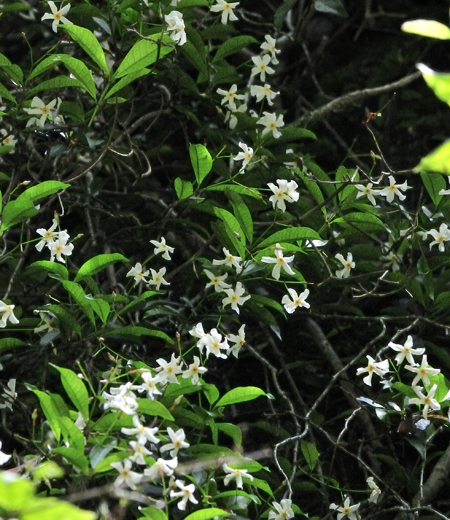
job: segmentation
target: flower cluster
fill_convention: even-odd
[[[268,183],[268,186],[273,193],[269,199],[273,205],[273,209],[279,208],[282,212],[286,212],[286,206],[285,201],[290,203],[297,202],[299,198],[299,194],[296,190],[298,186],[295,181],[288,181],[283,179],[279,179],[275,182],[277,182],[278,186],[272,183]]]
[[[225,359],[232,353],[237,359],[241,349],[245,342],[245,324],[241,325],[237,335],[229,334],[224,338],[215,328],[211,329],[209,333],[205,332],[201,323],[199,323],[190,330],[190,335],[196,339],[196,345],[202,355],[205,348],[206,354],[206,358],[209,358],[210,354],[220,358]],[[229,345],[228,341],[230,341],[233,345]]]
[[[70,256],[74,248],[73,243],[68,243],[70,236],[66,231],[55,231],[59,223],[57,219],[53,219],[53,225],[47,230],[43,228],[37,229],[37,233],[43,238],[36,244],[36,248],[40,253],[46,246],[50,251],[50,261],[54,263],[55,259],[65,264],[65,258],[62,256]]]
[[[385,197],[387,202],[392,203],[396,195],[400,201],[405,200],[406,196],[402,192],[406,191],[408,188],[407,180],[401,184],[398,184],[395,179],[391,174],[389,177],[389,186],[385,187],[381,189],[372,189],[373,184],[369,182],[365,185],[357,184],[354,186],[357,188],[358,192],[356,196],[357,199],[361,197],[366,196],[373,205],[376,205],[375,197],[380,196]]]
[[[60,97],[52,100],[47,104],[42,100],[38,96],[34,96],[31,102],[30,108],[24,108],[24,111],[28,114],[32,116],[28,121],[26,126],[37,126],[43,128],[48,119],[49,120],[55,122],[58,116],[58,112],[62,101]]]
[[[185,26],[182,13],[178,11],[174,10],[164,17],[165,21],[168,25],[168,29],[171,33],[170,37],[179,45],[181,46],[185,44],[187,40],[185,29]]]

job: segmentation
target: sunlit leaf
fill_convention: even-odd
[[[232,404],[235,404],[248,401],[253,400],[260,396],[265,396],[266,394],[263,390],[257,387],[250,386],[246,387],[237,387],[231,390],[224,395],[219,401],[215,403],[215,408],[223,406],[228,406]]]
[[[450,31],[449,27],[435,20],[417,19],[418,20],[407,21],[402,24],[401,29],[405,32],[422,36],[433,38],[435,39],[448,40],[450,39]]]

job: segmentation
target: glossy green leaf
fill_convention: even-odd
[[[284,0],[277,8],[274,14],[274,25],[278,32],[280,32],[285,19],[288,12],[293,8],[297,1],[298,0]]]
[[[51,312],[57,317],[68,330],[70,334],[73,330],[81,339],[82,333],[81,328],[79,324],[72,314],[61,305],[51,304],[53,305],[46,306],[44,310]]]
[[[429,87],[431,88],[438,99],[450,105],[450,73],[440,73],[436,72],[427,66],[421,63],[416,66],[422,73],[423,78]]]
[[[141,399],[137,398],[138,405],[138,409],[139,413],[146,415],[153,416],[157,416],[169,421],[175,421],[174,417],[164,405],[159,401],[152,400],[148,399]]]
[[[217,401],[220,395],[219,391],[215,385],[213,384],[207,383],[203,383],[205,384],[201,385],[201,389],[203,392],[209,403],[212,404]]]
[[[1,353],[12,348],[20,347],[25,346],[29,346],[29,344],[17,338],[8,337],[6,338],[1,338],[0,341],[0,353]]]
[[[439,195],[439,191],[446,189],[446,183],[443,176],[437,173],[433,173],[421,172],[420,174],[423,184],[435,206],[437,206],[442,199],[442,195]]]
[[[269,246],[273,244],[284,242],[292,242],[300,240],[322,240],[319,234],[315,231],[307,227],[298,227],[296,228],[287,228],[276,232],[258,244],[258,248],[264,248]]]
[[[84,455],[85,445],[85,439],[84,435],[80,429],[76,426],[73,420],[70,417],[64,416],[59,418],[60,428],[61,426],[61,432],[64,440],[70,447]]]
[[[159,330],[149,329],[145,327],[139,326],[128,326],[117,329],[113,329],[103,334],[107,336],[110,335],[138,337],[152,337],[159,338],[163,340],[172,345],[174,344],[174,340],[169,336],[165,333]]]
[[[80,469],[85,475],[89,474],[89,462],[86,456],[82,453],[74,448],[68,447],[60,447],[56,448],[52,448],[52,454],[58,454],[62,456],[66,459],[73,465]]]
[[[49,196],[62,191],[70,187],[72,185],[57,181],[44,181],[40,183],[27,189],[22,193],[20,195],[17,200],[19,199],[26,198],[34,202],[38,201]]]
[[[295,167],[294,172],[302,181],[306,189],[312,197],[317,204],[322,204],[325,200],[319,185],[318,183],[314,181],[301,170]],[[324,215],[326,215],[326,207],[322,206],[321,210]]]
[[[149,69],[144,68],[138,70],[123,77],[109,89],[104,98],[106,100],[137,79],[145,76],[151,73]]]
[[[190,514],[183,519],[186,520],[210,520],[216,518],[216,517],[220,518],[231,515],[229,512],[218,508],[210,508],[208,509],[204,509],[196,511]]]
[[[206,186],[203,191],[214,191],[223,192],[232,191],[242,195],[248,196],[254,199],[263,200],[263,197],[257,189],[248,187],[242,185],[234,184],[220,184],[216,185]]]
[[[437,172],[448,175],[450,174],[450,141],[447,141],[425,157],[421,159],[419,165],[414,168],[415,173],[416,172],[424,171]]]
[[[109,266],[116,262],[129,262],[129,259],[119,253],[112,253],[110,254],[101,254],[94,257],[90,259],[81,266],[76,276],[74,281],[76,282],[88,276],[92,276],[97,273],[105,269]]]
[[[79,80],[62,75],[41,82],[33,88],[28,91],[28,97],[34,96],[39,92],[51,90],[55,89],[59,89],[72,87],[81,88],[85,91],[83,84]]]
[[[233,441],[237,448],[240,448],[242,444],[242,433],[241,429],[237,425],[230,423],[216,423],[217,429],[225,434],[230,437]]]
[[[242,229],[243,230],[248,241],[251,243],[253,239],[253,222],[252,218],[251,213],[247,206],[240,195],[231,190],[226,192],[232,208],[233,209],[233,213]]]
[[[177,177],[174,182],[174,188],[176,193],[179,200],[181,200],[185,199],[189,197],[193,194],[193,186],[191,182],[189,181],[184,180],[179,177]]]
[[[161,34],[156,34],[152,36],[153,41],[143,39],[134,44],[130,50],[125,56],[113,77],[117,79],[144,69],[153,64],[159,59],[173,51],[172,45],[167,45],[172,43],[172,40],[166,35],[161,38]]]
[[[31,9],[30,5],[26,4],[26,3],[18,1],[14,2],[11,2],[5,5],[1,5],[0,8],[0,13],[14,12],[23,11],[27,11],[31,10]]]
[[[386,229],[386,226],[381,219],[370,213],[353,212],[333,220],[332,223],[338,224],[344,228],[351,228],[358,232],[363,231],[368,233],[373,232],[382,231]]]
[[[76,373],[69,369],[60,367],[59,367],[51,363],[49,364],[60,373],[61,378],[61,382],[68,396],[75,407],[82,415],[87,420],[89,416],[89,396],[85,385],[78,377]]]
[[[0,83],[0,96],[11,101],[16,104],[17,104],[17,102],[15,98],[4,85]]]
[[[62,263],[43,260],[44,261],[37,261],[28,266],[28,270],[30,268],[37,267],[46,271],[52,274],[56,277],[63,280],[68,280],[69,276],[68,270]]]
[[[253,480],[247,482],[253,487],[255,487],[263,491],[269,495],[273,497],[273,493],[268,483],[264,480],[254,477],[253,476]],[[245,477],[244,480],[245,482]]]
[[[38,214],[38,210],[30,199],[20,197],[9,202],[3,208],[0,232],[0,237],[3,233],[3,232],[13,226]]]
[[[224,209],[215,207],[214,211],[217,217],[221,219],[225,225],[226,231],[230,239],[234,243],[237,248],[239,255],[241,259],[245,258],[246,245],[246,241],[245,234],[242,229],[238,221],[234,215],[228,211]]]
[[[268,146],[282,143],[283,142],[295,141],[299,139],[304,138],[317,139],[316,135],[311,131],[304,128],[290,128],[292,127],[284,128],[284,126],[281,130],[283,134],[278,138],[271,137],[266,140],[264,146]]]
[[[37,397],[38,397],[42,410],[57,441],[59,442],[61,434],[61,430],[60,426],[59,421],[60,414],[58,409],[52,399],[51,396],[46,393],[34,388],[30,388]]]
[[[192,66],[196,68],[207,81],[208,75],[208,68],[204,52],[200,52],[192,42],[188,40],[180,49],[186,60],[190,62]]]
[[[209,152],[205,146],[201,144],[189,144],[189,154],[191,162],[198,185],[200,186],[204,179],[210,172],[212,168],[213,163],[212,158]]]
[[[240,51],[246,46],[253,43],[259,44],[258,40],[251,36],[244,36],[239,36],[233,37],[225,41],[218,49],[212,61],[214,63],[228,56]]]
[[[228,392],[215,404],[215,408],[221,407],[248,401],[253,400],[260,396],[265,396],[266,394],[263,390],[257,387],[250,386],[246,387],[237,387],[233,389]]]
[[[401,29],[405,32],[431,38],[443,40],[450,40],[450,31],[449,27],[435,20],[418,19],[405,22],[402,24]]]
[[[168,520],[167,513],[166,515],[165,511],[154,506],[150,506],[146,507],[141,507],[139,513],[144,516],[140,519],[145,518],[151,520]],[[179,8],[179,5],[176,7]]]
[[[93,325],[95,325],[95,321],[94,314],[92,308],[86,300],[86,296],[81,286],[77,283],[70,281],[66,280],[62,280],[61,283],[66,290],[74,299],[78,304],[85,315],[86,315]]]
[[[307,441],[301,440],[301,450],[304,458],[310,470],[313,471],[316,465],[319,458],[319,454],[315,445]]]
[[[118,311],[118,314],[121,315],[131,311],[133,309],[150,298],[156,295],[158,295],[158,291],[146,291],[143,293],[138,297],[132,301],[127,305]]]
[[[104,52],[100,44],[97,39],[91,31],[85,28],[74,25],[69,25],[65,24],[64,28],[69,34],[73,40],[77,42],[86,53],[102,70],[108,77],[110,73],[107,65]]]
[[[348,17],[348,15],[341,1],[339,0],[313,0],[314,6],[316,11],[337,16]]]

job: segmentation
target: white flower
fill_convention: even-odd
[[[0,466],[3,465],[10,460],[11,456],[1,451],[2,445],[2,441],[0,441]]]
[[[389,371],[389,362],[387,359],[380,362],[376,362],[370,355],[367,355],[368,363],[367,367],[363,368],[357,368],[357,375],[360,375],[366,372],[368,372],[367,376],[363,378],[363,381],[366,385],[371,386],[371,382],[373,374],[374,373],[382,377]]]
[[[223,308],[227,305],[231,305],[232,309],[236,311],[239,315],[239,305],[243,305],[249,298],[250,300],[250,295],[242,296],[245,292],[245,290],[241,282],[237,282],[235,289],[225,289],[224,291],[228,296],[222,300]]]
[[[164,237],[161,237],[161,241],[160,242],[156,240],[150,240],[150,241],[154,246],[155,244],[154,254],[156,255],[160,253],[163,253],[161,257],[167,260],[171,260],[170,254],[174,252],[174,247],[168,246]]]
[[[392,342],[389,342],[388,346],[397,352],[399,352],[394,359],[399,366],[404,360],[406,358],[408,362],[412,365],[416,364],[412,355],[421,355],[425,352],[425,348],[421,348],[413,349],[413,340],[411,335],[408,335],[407,339],[404,345],[396,344]]]
[[[340,253],[336,254],[335,258],[342,264],[343,268],[342,270],[337,270],[335,275],[339,278],[346,278],[350,276],[350,272],[352,268],[355,268],[355,263],[353,259],[352,253],[348,252],[350,253],[347,253],[347,259],[343,259],[345,258]]]
[[[204,269],[204,273],[209,277],[210,281],[205,287],[206,288],[213,286],[216,292],[222,292],[226,289],[232,288],[230,287],[232,286],[224,281],[228,276],[228,272],[220,276],[219,275],[215,275],[207,269]]]
[[[5,129],[0,129],[0,132],[3,137],[1,141],[1,145],[4,146],[10,146],[14,147],[16,145],[17,141],[12,134],[7,135],[9,134],[8,133]],[[13,154],[13,151],[9,152]]]
[[[177,503],[177,507],[181,510],[185,511],[188,500],[194,504],[198,504],[198,501],[194,498],[195,485],[191,484],[185,485],[183,481],[177,479],[175,482],[180,491],[176,491],[172,490],[170,492],[170,497],[174,498],[175,497],[182,497],[182,500]]]
[[[171,284],[164,279],[164,275],[166,272],[166,268],[164,267],[157,272],[154,269],[150,268],[152,279],[147,282],[150,286],[155,284],[156,288],[154,289],[159,290],[161,284],[165,285],[169,285]]]
[[[182,428],[178,429],[176,433],[171,427],[167,427],[167,432],[170,438],[171,442],[165,445],[160,448],[161,453],[165,452],[170,450],[170,454],[172,458],[176,456],[179,450],[185,448],[187,448],[191,445],[185,441],[185,433]]]
[[[224,121],[225,123],[228,122],[230,129],[234,129],[236,126],[238,122],[237,116],[234,114],[238,113],[242,113],[246,112],[247,108],[247,105],[248,104],[244,103],[235,109],[231,109],[227,111]]]
[[[372,183],[368,183],[367,185],[356,184],[355,187],[359,190],[356,196],[357,199],[361,197],[366,196],[369,200],[375,207],[376,203],[375,197],[379,195],[381,191],[381,190],[376,191],[372,189],[373,184]]]
[[[128,458],[137,464],[142,465],[146,464],[145,458],[144,460],[144,455],[150,456],[153,453],[145,447],[145,443],[141,443],[137,441],[130,441],[130,446],[134,451],[133,455]]]
[[[305,300],[309,295],[309,290],[307,289],[298,295],[294,289],[290,288],[288,289],[291,299],[288,295],[284,295],[282,299],[282,303],[286,311],[290,314],[294,312],[298,307],[302,307],[309,308],[310,304]]]
[[[236,15],[234,14],[233,9],[239,5],[239,2],[228,2],[224,0],[216,0],[217,4],[213,6],[209,9],[213,12],[222,12],[221,21],[222,24],[226,24],[228,20],[233,21],[238,19]]]
[[[377,484],[375,482],[373,478],[374,477],[368,477],[366,481],[371,491],[371,493],[369,498],[369,502],[373,503],[377,503],[379,497],[381,493],[381,491]]]
[[[348,518],[348,520],[358,520],[358,515],[356,512],[360,505],[360,502],[350,507],[350,499],[351,498],[347,497],[344,502],[343,506],[340,507],[333,503],[330,505],[330,509],[338,511],[337,520],[341,520],[344,516]]]
[[[182,13],[178,11],[174,10],[164,17],[165,21],[168,25],[168,31],[172,31],[171,38],[181,46],[186,43],[186,37],[185,26]]]
[[[395,178],[393,176],[389,176],[390,185],[384,188],[378,192],[380,196],[381,195],[386,197],[387,202],[391,203],[394,199],[394,196],[397,195],[401,202],[407,197],[402,194],[400,190],[406,191],[408,187],[406,180],[403,184],[396,184]]]
[[[213,261],[213,265],[225,265],[230,267],[234,267],[236,269],[236,273],[239,274],[242,270],[240,263],[242,260],[239,256],[235,256],[230,253],[229,250],[224,247],[223,248],[223,252],[225,256],[225,260],[218,260],[214,259]]]
[[[147,441],[149,441],[155,444],[157,444],[161,441],[155,436],[158,432],[158,427],[150,428],[144,426],[140,423],[139,418],[136,413],[132,418],[135,428],[127,428],[123,427],[121,430],[122,433],[126,435],[137,435],[136,439],[139,444],[145,445]]]
[[[298,187],[296,181],[289,181],[281,179],[276,180],[278,187],[272,183],[268,183],[268,186],[274,194],[268,199],[272,202],[274,209],[279,208],[283,213],[286,209],[285,201],[292,203],[298,201],[299,197],[299,193],[294,190]]]
[[[283,115],[278,115],[278,118],[275,113],[271,113],[264,111],[264,116],[260,118],[256,123],[265,126],[262,132],[262,136],[271,131],[274,138],[278,138],[282,135],[278,128],[284,126]]]
[[[7,324],[7,320],[9,319],[10,323],[14,324],[18,324],[19,320],[15,317],[13,310],[15,307],[15,305],[9,304],[7,304],[0,300],[0,316],[1,314],[0,323],[0,328],[5,328]]]
[[[260,80],[265,83],[266,78],[266,74],[272,74],[276,71],[274,69],[268,66],[271,61],[270,55],[265,55],[261,57],[257,56],[251,57],[255,67],[253,67],[251,72],[251,76],[256,76],[254,75],[260,74]]]
[[[32,101],[30,108],[24,108],[24,111],[31,115],[40,117],[33,117],[28,121],[26,127],[36,125],[43,128],[47,119],[51,120],[56,116],[61,100],[60,98],[54,99],[52,100],[46,105],[39,97],[35,96]]]
[[[175,353],[172,353],[170,362],[165,361],[162,357],[155,361],[160,365],[157,369],[158,373],[158,379],[164,382],[175,383],[179,383],[176,376],[182,372],[180,365],[180,357],[175,357]]]
[[[224,479],[224,485],[228,485],[233,478],[236,482],[236,487],[243,490],[243,477],[248,479],[252,481],[253,479],[252,475],[248,474],[248,470],[242,469],[236,469],[230,468],[225,462],[222,467],[227,474]]]
[[[115,388],[111,388],[109,395],[105,390],[102,394],[102,396],[105,400],[104,409],[113,408],[118,409],[129,415],[133,415],[137,412],[138,406],[136,395],[132,391],[132,383],[130,382]]]
[[[246,97],[243,95],[236,94],[237,89],[237,85],[233,84],[230,89],[227,91],[223,89],[219,88],[215,91],[223,97],[221,101],[221,105],[227,103],[227,107],[231,110],[236,110],[235,99],[242,100]]]
[[[141,263],[138,262],[134,267],[130,269],[131,270],[127,273],[126,277],[133,276],[134,278],[134,286],[136,286],[139,282],[144,281],[142,282],[148,283],[148,282],[145,278],[149,273],[149,269],[144,272],[143,272]]]
[[[275,249],[275,258],[271,257],[262,257],[261,260],[264,263],[273,263],[275,264],[272,270],[272,277],[279,281],[280,276],[281,266],[285,272],[290,275],[295,275],[294,271],[291,268],[288,264],[294,260],[294,255],[284,258],[283,253],[283,249],[278,242]]]
[[[133,389],[139,392],[147,392],[147,397],[152,400],[155,400],[155,395],[160,395],[163,393],[158,389],[157,384],[161,382],[160,376],[153,377],[150,371],[145,371],[141,376],[144,382],[140,385],[133,385]]]
[[[178,462],[177,456],[171,460],[165,460],[159,457],[156,462],[151,466],[144,469],[144,475],[151,480],[155,480],[165,475],[170,476],[173,474],[173,470],[177,468]]]
[[[436,375],[440,373],[440,369],[434,369],[428,366],[427,355],[423,355],[420,367],[414,363],[414,366],[409,365],[405,365],[406,369],[416,374],[412,383],[412,387],[416,386],[421,379],[425,385],[428,386],[430,385],[429,375]],[[417,349],[420,350],[425,351],[425,349]]]
[[[396,272],[400,270],[400,263],[402,260],[402,255],[398,255],[391,250],[385,255],[381,256],[381,261],[382,259],[385,263],[386,261],[386,266],[387,268],[391,268],[393,272]]]
[[[237,335],[231,334],[227,334],[227,339],[234,344],[229,350],[237,359],[241,349],[245,342],[245,324],[243,324],[239,329]]]
[[[191,335],[198,340],[196,344],[202,354],[202,352],[207,340],[207,333],[205,333],[203,329],[203,325],[199,322],[197,325],[192,328],[189,332],[190,336]]]
[[[428,411],[430,407],[434,410],[440,410],[440,405],[434,398],[435,393],[437,389],[437,384],[434,384],[426,396],[422,392],[420,387],[416,386],[412,386],[413,390],[418,396],[418,398],[409,398],[409,404],[423,405],[422,417],[426,420],[428,416]]]
[[[191,384],[196,385],[200,384],[199,381],[199,376],[207,371],[207,368],[200,366],[200,360],[198,356],[194,356],[194,360],[192,364],[190,364],[187,370],[183,371],[182,376],[183,379],[191,378]]]
[[[442,196],[443,195],[450,195],[450,189],[446,190],[445,189],[441,189],[438,194]],[[450,176],[447,176],[447,178],[449,182],[450,185]]]
[[[265,97],[269,105],[270,106],[274,105],[272,101],[280,92],[275,92],[271,90],[270,85],[266,83],[264,86],[252,85],[250,89],[251,95],[256,97],[256,102],[261,102]]]
[[[450,231],[446,224],[441,224],[438,232],[434,229],[428,231],[428,234],[432,235],[434,241],[430,243],[430,251],[432,246],[439,243],[439,251],[444,253],[445,249],[445,242],[450,240]]]
[[[245,143],[239,142],[239,147],[243,150],[237,154],[234,158],[235,161],[239,161],[241,160],[243,161],[241,169],[242,174],[244,169],[252,159],[254,153],[253,148],[247,146]]]
[[[114,483],[114,486],[119,487],[124,483],[132,490],[136,490],[136,485],[140,483],[142,479],[143,475],[136,473],[138,472],[131,471],[132,463],[130,459],[124,459],[123,464],[120,462],[113,462],[109,464],[119,472],[119,476]]]
[[[35,246],[40,253],[45,245],[49,246],[50,243],[54,241],[55,237],[57,237],[59,233],[54,231],[58,225],[58,221],[55,219],[53,219],[53,223],[51,227],[47,230],[43,228],[37,229],[37,233],[43,237]]]
[[[65,263],[65,259],[61,255],[70,256],[74,248],[74,244],[68,244],[67,242],[70,237],[66,231],[62,231],[58,233],[56,240],[49,242],[48,247],[50,251],[51,256],[49,261],[54,262],[56,255],[56,259],[60,262]]]
[[[50,0],[47,1],[48,5],[53,13],[47,13],[42,16],[41,20],[45,20],[48,19],[53,20],[52,27],[53,31],[57,33],[57,30],[59,23],[68,24],[73,24],[64,16],[70,10],[71,4],[67,4],[66,6],[62,7],[58,10],[54,2]]]
[[[9,408],[7,409],[13,410],[13,402],[17,399],[16,384],[16,379],[10,379],[7,384],[8,389],[3,392],[0,397],[4,398],[5,402],[0,404],[0,409],[5,408]]]
[[[208,358],[211,353],[218,357],[225,359],[228,356],[221,352],[221,350],[228,350],[229,346],[226,337],[222,342],[222,335],[218,332],[216,328],[212,328],[210,333],[206,335],[204,346],[206,347],[206,357]]]
[[[269,520],[289,520],[294,517],[294,513],[292,507],[292,500],[286,499],[282,499],[280,503],[274,502],[272,503],[272,507],[277,511],[269,511]]]
[[[39,311],[39,315],[40,319],[44,322],[43,324],[35,328],[34,331],[36,333],[47,331],[49,332],[55,329],[54,325],[53,327],[52,319],[54,316],[52,313],[50,316],[50,313],[45,311]]]
[[[280,53],[281,51],[275,47],[276,45],[276,41],[274,38],[269,35],[265,35],[265,39],[266,41],[262,43],[260,47],[263,51],[268,51],[271,55],[271,60],[274,65],[278,64],[279,62],[277,58],[276,59],[276,54]]]

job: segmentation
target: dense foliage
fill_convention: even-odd
[[[1,5],[0,102],[1,217],[0,296],[1,428],[0,443],[0,513],[3,518],[38,519],[149,518],[154,520],[232,518],[402,518],[408,515],[448,518],[448,430],[450,398],[448,339],[450,207],[448,148],[444,129],[434,130],[450,99],[450,75],[437,72],[450,35],[439,10],[388,5],[371,10],[371,1],[291,0],[270,4],[200,0],[127,0],[55,2],[28,0]],[[423,126],[430,131],[426,139],[416,137]],[[397,46],[387,52],[391,33]],[[370,41],[384,32],[379,47]]]

